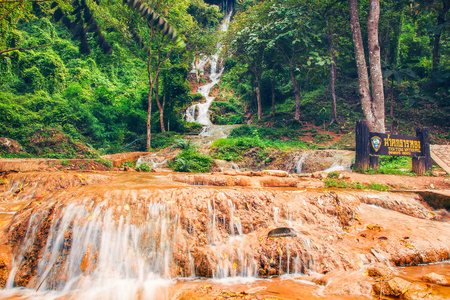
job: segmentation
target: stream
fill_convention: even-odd
[[[217,125],[213,125],[209,117],[209,109],[215,97],[210,96],[211,89],[219,82],[224,71],[224,67],[222,63],[219,63],[219,56],[222,46],[218,43],[216,53],[211,57],[205,57],[200,60],[198,64],[198,70],[195,70],[195,65],[193,72],[204,72],[204,68],[207,63],[210,63],[210,72],[209,76],[210,82],[199,87],[197,92],[201,94],[206,101],[203,103],[198,103],[191,106],[186,110],[185,117],[187,121],[196,122],[204,126],[199,135],[203,139],[202,143],[220,138],[226,138],[232,130],[240,125],[227,125],[223,126]],[[229,5],[226,1],[223,4],[225,15],[219,30],[223,32],[228,30],[231,18],[233,14],[233,7],[231,1]]]
[[[4,299],[222,299],[217,297],[238,299],[370,299],[373,280],[364,271],[373,264],[381,262],[393,267],[447,261],[450,254],[450,223],[440,220],[440,212],[432,210],[413,197],[396,193],[361,191],[329,191],[321,189],[304,190],[283,186],[283,181],[292,182],[292,178],[265,176],[256,178],[243,176],[146,173],[37,172],[11,175],[0,193],[2,214],[1,228],[3,277],[6,283],[0,295]],[[440,264],[396,269],[399,276],[415,281],[430,270],[449,277],[450,265],[444,262]],[[430,285],[430,293],[445,300],[449,294],[449,286]],[[290,228],[291,235],[270,238],[270,232],[277,228]],[[266,187],[272,181],[272,188],[252,188],[248,183],[253,180]],[[224,182],[224,186],[212,186],[212,182]],[[189,178],[196,179],[195,187]]]

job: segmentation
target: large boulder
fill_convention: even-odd
[[[442,275],[433,272],[423,276],[422,279],[423,280],[426,282],[432,283],[434,284],[446,286],[450,286],[450,277]]]
[[[411,282],[405,280],[399,277],[395,277],[390,280],[386,281],[381,281],[374,284],[373,287],[374,292],[378,295],[383,295],[393,297],[398,297],[402,296],[405,292],[409,290],[411,286]]]
[[[311,150],[298,153],[293,151],[286,160],[287,166],[284,168],[291,173],[312,173],[320,171],[327,172],[325,173],[340,171],[351,171],[351,167],[354,156],[354,151],[336,150]]]

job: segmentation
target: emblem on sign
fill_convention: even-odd
[[[380,137],[376,136],[375,136],[371,138],[371,142],[372,146],[376,153],[380,149],[381,143],[382,141]]]

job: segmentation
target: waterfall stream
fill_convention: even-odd
[[[199,71],[203,71],[204,66],[210,61],[211,69],[209,77],[212,82],[199,87],[198,91],[206,100],[205,102],[192,105],[186,111],[186,120],[192,122],[196,122],[204,126],[203,131],[199,134],[202,136],[210,136],[209,132],[211,132],[210,127],[213,125],[209,117],[209,108],[216,97],[211,97],[210,94],[211,89],[219,82],[224,70],[223,64],[219,63],[219,53],[222,46],[218,43],[216,53],[211,57],[202,58],[198,64]],[[226,7],[224,19],[220,27],[220,31],[224,32],[228,30],[229,25],[233,11],[233,7],[231,6]]]

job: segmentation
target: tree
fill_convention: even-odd
[[[151,149],[151,126],[152,100],[153,92],[155,85],[159,84],[159,75],[163,64],[167,61],[174,50],[179,46],[184,47],[184,43],[175,30],[164,17],[155,11],[156,8],[166,14],[175,3],[168,1],[153,2],[154,6],[152,9],[145,4],[139,1],[125,0],[129,7],[139,13],[150,27],[150,35],[148,45],[148,55],[147,68],[149,85],[148,100],[147,123],[147,149]],[[156,97],[158,106],[160,113],[161,130],[165,131],[164,127],[163,116],[164,107],[159,100],[159,93]],[[155,59],[155,66],[151,65]],[[152,55],[156,52],[155,57]],[[164,46],[168,46],[166,50]],[[184,9],[188,8],[185,5]],[[156,90],[158,91],[159,85]],[[177,3],[183,5],[183,3]]]
[[[265,14],[267,7],[267,3],[263,2],[252,7],[247,11],[237,15],[231,27],[227,36],[228,44],[230,45],[228,49],[237,60],[247,65],[254,77],[257,107],[258,120],[261,120],[262,115],[261,94],[261,77],[264,70],[264,55],[266,48],[266,41],[264,37],[264,28],[262,18]]]
[[[205,57],[212,56],[217,51],[217,47],[216,47],[219,34],[218,33],[217,28],[223,15],[217,5],[209,5],[203,2],[203,0],[191,0],[187,12],[193,16],[198,26],[195,26],[195,30],[190,30],[187,34],[188,41],[187,50],[193,54],[194,67],[197,83],[199,80],[198,74],[199,68],[198,64],[201,57]]]
[[[359,84],[359,90],[361,97],[362,106],[364,114],[368,122],[369,130],[384,133],[385,131],[385,116],[384,95],[381,62],[380,50],[378,38],[378,26],[380,10],[380,0],[369,0],[370,11],[369,9],[368,27],[369,60],[370,64],[372,91],[372,96],[371,98],[369,80],[359,20],[358,5],[357,0],[348,0],[349,4],[351,20],[351,27],[355,51],[355,58],[357,65]]]
[[[438,70],[440,62],[440,52],[439,54],[441,36],[443,31],[449,22],[446,18],[448,17],[447,14],[450,10],[450,2],[447,0],[419,0],[417,1],[420,5],[419,7],[420,11],[427,9],[431,9],[436,12],[437,24],[434,26],[430,26],[429,31],[434,37],[432,55],[432,74]]]
[[[389,65],[385,63],[383,65],[383,75],[386,81],[391,80],[391,83],[389,88],[389,92],[388,99],[390,99],[390,119],[394,120],[394,80],[398,86],[402,83],[404,77],[411,79],[416,79],[416,75],[414,73],[411,69],[400,66],[394,65]]]
[[[314,51],[318,40],[317,30],[312,20],[305,10],[305,6],[295,1],[286,0],[274,2],[271,6],[268,14],[269,18],[268,23],[264,26],[267,33],[267,49],[273,48],[277,50],[289,72],[289,76],[293,85],[296,108],[295,109],[295,120],[299,121],[300,117],[301,94],[302,92],[298,77],[304,71],[308,72],[313,65],[313,62],[321,66],[325,65],[326,61],[317,51]]]
[[[329,1],[320,1],[318,0],[314,3],[310,3],[311,8],[316,10],[321,17],[325,22],[326,28],[326,32],[328,48],[328,51],[331,58],[330,69],[330,81],[329,85],[331,94],[332,112],[332,118],[330,122],[330,125],[338,121],[336,103],[336,93],[335,89],[337,70],[337,57],[336,55],[337,51],[335,48],[335,31],[330,23],[330,16],[337,15],[332,9],[337,6],[338,2],[337,0]]]

